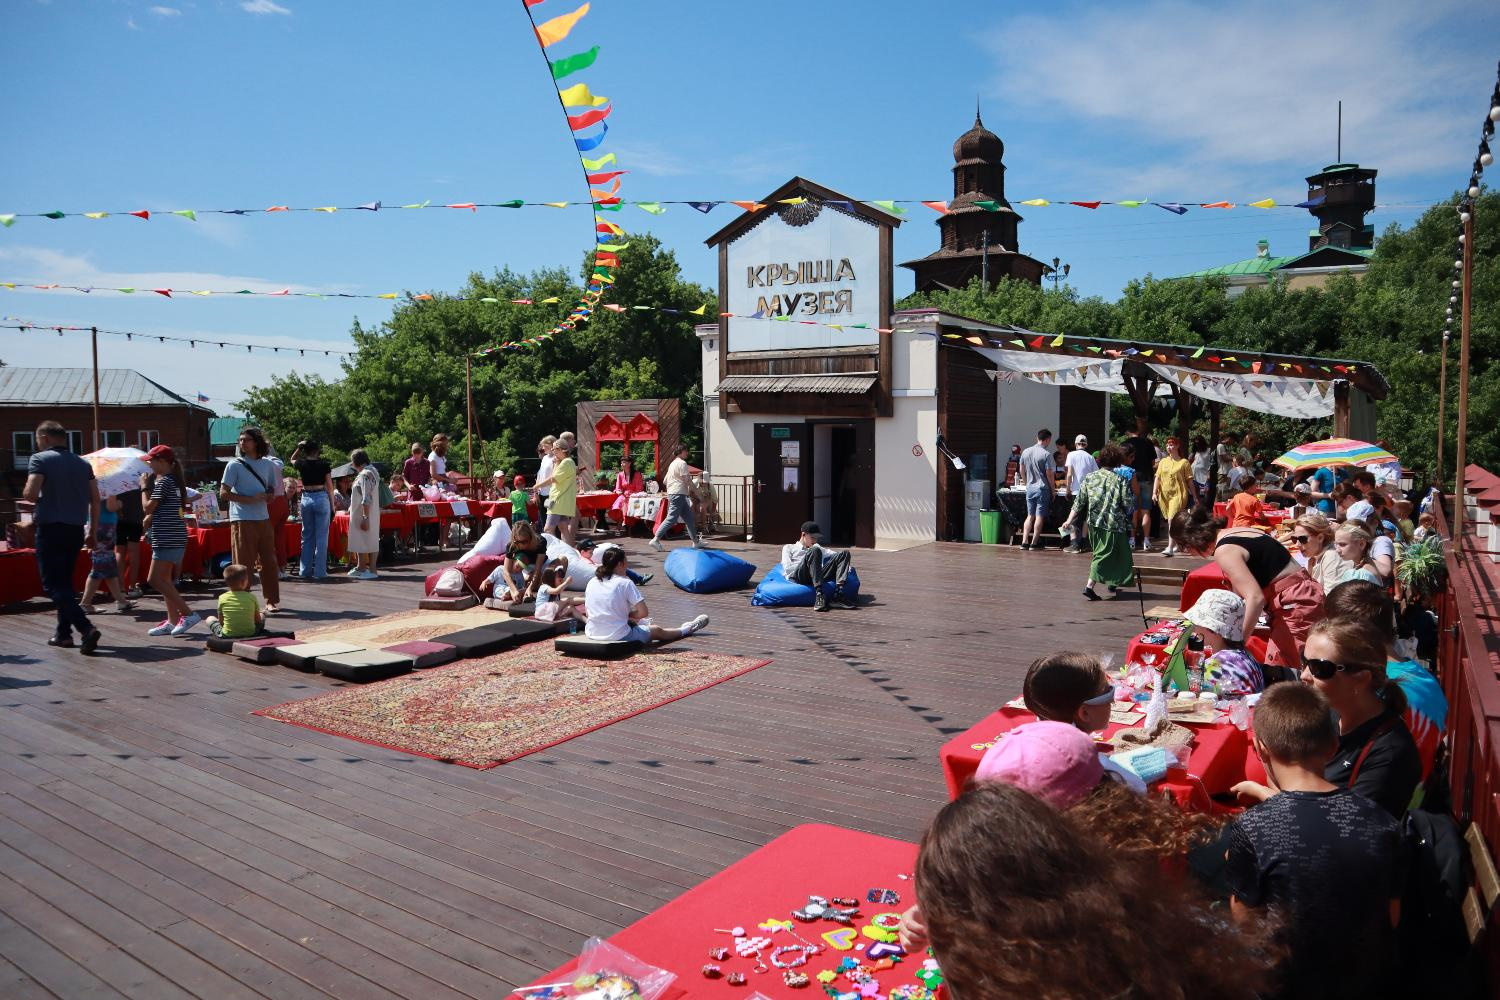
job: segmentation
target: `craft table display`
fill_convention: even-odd
[[[1005,510],[1006,522],[1018,533],[1026,518],[1026,491],[1022,489],[1003,488],[995,492],[1000,505]],[[1071,513],[1074,497],[1070,494],[1066,495],[1058,494],[1053,497],[1048,516],[1044,524],[1044,533],[1056,533],[1059,527]]]
[[[916,901],[912,874],[917,850],[914,844],[830,826],[814,824],[795,828],[612,936],[608,942],[646,963],[674,972],[677,978],[662,995],[662,1000],[686,997],[736,997],[755,990],[769,998],[804,998],[824,996],[819,974],[837,968],[847,957],[870,965],[868,952],[882,943],[863,932],[878,915],[899,914]],[[881,996],[902,997],[904,986],[920,987],[925,956],[899,956],[895,966],[875,973]],[[825,919],[802,921],[792,915],[807,906],[811,895],[856,900],[859,914],[847,925]],[[515,993],[522,998],[572,997],[588,991],[569,987],[550,993],[544,985],[573,982],[576,959],[550,972]],[[792,932],[824,949],[793,970],[772,966],[772,950],[802,944]],[[740,956],[731,932],[742,927],[746,939],[769,938],[761,953],[767,972],[755,972],[756,958]],[[786,972],[804,973],[811,983],[796,989],[784,983]],[[828,984],[842,992],[860,992],[842,975]],[[787,950],[777,956],[782,963],[797,960],[802,952]],[[733,985],[728,977],[735,972],[746,977],[744,985]],[[712,979],[705,975],[704,966],[718,966],[720,975]],[[867,902],[871,890],[888,890],[875,894],[885,902]],[[908,997],[931,997],[929,992],[907,992]],[[727,948],[726,958],[714,958],[713,951]]]
[[[0,551],[0,606],[21,603],[44,595],[34,548],[12,548]],[[81,594],[85,586],[91,568],[91,557],[88,549],[81,549],[74,568],[73,585],[75,592]],[[150,543],[142,539],[140,543],[141,563],[143,567],[148,566],[151,556]]]
[[[1186,772],[1174,769],[1152,787],[1170,793],[1180,806],[1202,812],[1212,811],[1211,796],[1227,793],[1233,785],[1245,779],[1245,760],[1250,745],[1246,733],[1227,723],[1198,724],[1178,723],[1192,729],[1194,742]],[[964,783],[974,774],[985,752],[1000,735],[1024,723],[1035,721],[1036,715],[1023,709],[1002,708],[944,745],[940,751],[940,758],[950,797],[955,798],[961,793]],[[1111,723],[1103,731],[1106,739],[1127,726]]]

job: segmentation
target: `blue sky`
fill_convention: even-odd
[[[1008,198],[1299,201],[1304,177],[1335,159],[1335,100],[1344,99],[1344,158],[1379,168],[1379,202],[1426,206],[1466,179],[1493,73],[1500,9],[1451,2],[1179,3],[820,2],[765,0],[753,7],[682,0],[598,0],[558,54],[601,44],[598,65],[577,77],[617,103],[607,148],[619,153],[628,199],[754,199],[798,173],[858,198],[948,198],[952,140],[970,125],[977,96],[987,125],[1005,140]],[[586,197],[571,142],[519,2],[352,0],[9,0],[0,11],[10,152],[0,169],[0,212],[112,210],[506,200],[579,200]],[[0,280],[148,287],[383,291],[455,289],[469,271],[577,264],[593,233],[586,209],[269,215],[19,222],[0,232]],[[1021,250],[1072,263],[1072,285],[1113,298],[1131,277],[1177,274],[1249,256],[1263,236],[1278,254],[1302,248],[1312,218],[1300,212],[1194,212],[1181,219],[1158,210],[1052,208],[1022,209]],[[0,314],[33,320],[297,346],[343,347],[352,318],[375,324],[390,314],[385,302],[143,297],[0,291]],[[245,387],[294,369],[336,377],[335,363],[101,338],[101,364],[137,368],[183,394],[204,391],[224,413]],[[706,217],[682,206],[654,218],[627,206],[623,221],[661,236],[693,279],[711,285],[716,264],[701,241],[738,211],[726,205]],[[86,339],[0,331],[0,357],[11,364],[62,365],[86,360]],[[932,212],[914,205],[897,235],[897,261],[930,253],[938,236]],[[1411,222],[1420,208],[1377,210],[1372,223]],[[537,19],[572,10],[577,0],[546,0]],[[897,268],[897,294],[911,290],[910,272]],[[1337,36],[1317,27],[1349,21]]]

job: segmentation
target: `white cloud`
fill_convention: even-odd
[[[126,27],[131,30],[140,30],[133,17],[127,17]]]
[[[785,146],[773,148],[758,148],[755,153],[739,153],[720,160],[694,160],[686,158],[653,142],[614,143],[611,148],[618,154],[620,165],[635,172],[651,176],[674,177],[693,175],[718,177],[748,183],[763,181],[769,178],[782,179],[788,162],[794,162],[806,152],[801,146]]]
[[[352,291],[346,287],[314,287],[255,277],[191,271],[115,272],[100,268],[86,255],[74,255],[42,247],[19,246],[0,249],[0,280],[29,284],[60,284],[102,289],[124,287],[143,289],[168,288],[185,292],[196,290],[223,290],[278,291],[286,287],[293,292],[315,291],[330,292]],[[28,289],[23,286],[14,290],[50,296],[95,294],[77,291]]]
[[[181,15],[182,11],[176,8],[164,6],[152,6],[148,8],[149,12],[155,15],[163,17],[176,17]]]
[[[1000,68],[997,89],[1023,114],[1090,123],[1099,130],[1083,140],[1096,145],[1114,133],[1137,148],[1143,143],[1165,144],[1176,152],[1177,164],[1150,164],[1141,181],[1148,186],[1210,173],[1241,177],[1264,176],[1267,163],[1315,169],[1335,157],[1335,101],[1343,96],[1343,158],[1375,166],[1392,175],[1462,167],[1473,115],[1460,113],[1473,103],[1472,59],[1451,41],[1455,4],[1448,0],[1421,4],[1326,1],[1312,20],[1305,5],[1282,0],[1251,7],[1189,4],[1175,0],[1154,0],[1125,10],[1096,10],[1086,18],[1028,15],[1010,19],[988,40]],[[1132,176],[1116,169],[1117,180],[1129,185]]]
[[[241,8],[247,12],[258,15],[290,15],[292,11],[269,0],[246,0],[240,4]]]

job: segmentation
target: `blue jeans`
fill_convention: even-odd
[[[690,538],[696,543],[699,539],[692,511],[691,496],[684,494],[667,494],[668,512],[654,536],[658,540],[666,535],[676,523],[680,522],[684,524]]]
[[[36,554],[42,584],[45,592],[55,605],[57,616],[56,637],[61,640],[69,639],[75,627],[83,637],[91,631],[92,626],[80,604],[73,586],[73,573],[85,536],[84,526],[52,522],[37,525],[35,534]]]
[[[300,567],[300,574],[303,579],[321,579],[327,576],[327,547],[331,516],[330,498],[326,492],[304,492],[300,500],[299,510],[302,523]]]

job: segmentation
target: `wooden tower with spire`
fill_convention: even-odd
[[[941,231],[941,248],[926,257],[901,264],[915,272],[917,292],[963,287],[976,278],[984,280],[988,288],[1003,277],[1039,284],[1046,267],[1042,262],[1019,252],[1018,225],[1022,220],[1006,200],[1004,189],[1004,146],[999,137],[985,128],[977,105],[974,125],[954,142],[953,193],[946,213],[936,221]]]

